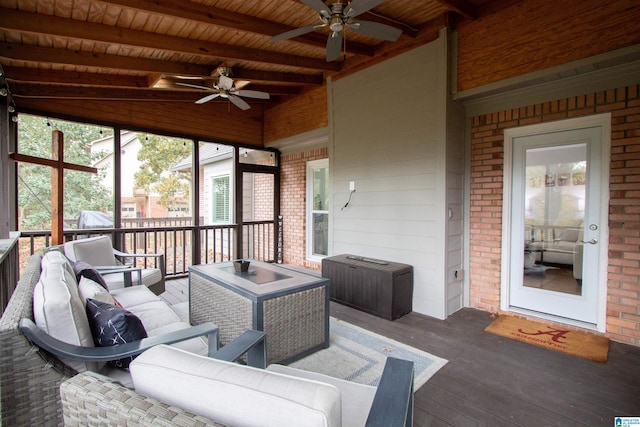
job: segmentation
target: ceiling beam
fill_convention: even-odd
[[[413,26],[396,20],[385,16],[376,12],[375,14],[370,12],[367,12],[363,14],[358,16],[358,20],[363,20],[375,22],[387,25],[398,29],[402,31],[402,35],[407,36],[411,38],[415,38],[418,36],[419,30]],[[350,47],[349,48],[350,53],[352,53]]]
[[[36,34],[40,34],[112,44],[116,44],[163,50],[215,58],[219,60],[233,59],[246,61],[271,63],[275,64],[316,70],[335,71],[340,70],[343,64],[339,62],[327,62],[326,60],[286,54],[259,49],[228,45],[153,33],[70,19],[19,11],[7,8],[0,8],[0,27],[8,30]]]
[[[478,6],[478,17],[483,17],[489,15],[506,8],[510,7],[523,1],[524,0],[494,0],[482,4]]]
[[[268,93],[271,95],[296,95],[301,93],[301,86],[280,85],[268,84],[255,84],[253,81],[249,84],[240,88],[260,91]],[[213,83],[212,79],[206,80],[185,80],[170,78],[160,78],[154,86],[154,89],[190,90],[198,90],[177,85],[176,83],[181,82],[210,87],[212,87]]]
[[[467,0],[435,0],[439,3],[457,13],[471,19],[476,19],[478,16],[478,11],[476,6]]]
[[[207,93],[203,91],[185,90],[146,89],[132,88],[100,87],[65,85],[53,85],[33,83],[14,82],[11,86],[12,93],[15,98],[48,99],[104,100],[158,101],[169,102],[194,102]],[[244,99],[250,103],[265,103],[277,101],[277,99],[265,100],[249,98]]]
[[[60,64],[93,67],[108,69],[135,71],[141,72],[173,74],[193,76],[208,76],[215,70],[215,66],[202,65],[186,63],[180,63],[151,59],[128,57],[116,55],[102,54],[55,48],[32,46],[10,43],[0,43],[0,57],[36,63]]]
[[[322,85],[324,82],[324,76],[321,74],[314,75],[306,74],[299,74],[279,72],[266,71],[250,69],[241,69],[233,68],[232,78],[247,80],[254,82],[262,82],[264,83],[275,82],[304,85]]]
[[[68,84],[83,85],[106,86],[134,87],[143,88],[148,87],[147,77],[141,76],[99,73],[83,73],[74,71],[45,69],[26,67],[5,66],[4,69],[7,76],[14,81],[47,83],[56,84]]]
[[[20,44],[0,43],[0,57],[16,60],[43,63],[92,67],[103,69],[114,69],[135,72],[207,77],[212,75],[216,67],[185,63],[180,63],[149,59],[128,57],[105,54],[98,54],[46,47],[28,46]],[[237,69],[233,69],[233,78],[258,81],[266,83],[282,83],[304,85],[322,85],[324,76],[320,75],[274,72]],[[70,77],[64,81],[63,72],[54,71],[50,80],[58,80],[58,83],[71,83],[92,85],[102,83],[96,83],[91,73],[70,73]],[[22,80],[21,74],[22,70],[31,70],[31,68],[5,66],[5,74],[16,80]],[[114,82],[124,79],[134,77],[118,75],[98,75],[97,80],[104,79],[110,79]],[[45,79],[52,70],[26,71],[24,75],[34,77],[40,72]],[[144,86],[135,87],[147,87],[149,82],[145,81]]]
[[[269,36],[274,36],[297,28],[291,26],[210,6],[191,2],[178,2],[167,0],[104,0],[105,3],[118,5],[127,8],[160,15],[167,15],[222,27]],[[295,38],[295,41],[324,48],[327,42],[327,35],[313,32]],[[350,53],[359,55],[374,56],[374,47],[365,44],[353,42],[349,46]]]

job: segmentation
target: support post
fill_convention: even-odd
[[[52,176],[51,183],[52,187],[51,194],[52,210],[51,208],[52,222],[51,226],[52,240],[52,245],[60,245],[64,243],[64,151],[64,136],[62,132],[55,129],[52,133],[52,159],[57,162],[57,166],[52,169]]]

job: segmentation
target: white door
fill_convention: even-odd
[[[509,256],[510,260],[508,302],[509,308],[527,310],[593,324],[598,323],[601,282],[601,239],[606,236],[606,216],[601,214],[602,200],[602,166],[608,159],[602,159],[602,127],[592,126],[577,129],[528,134],[510,138],[512,157],[510,204]]]

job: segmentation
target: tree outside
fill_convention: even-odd
[[[172,167],[191,154],[191,141],[183,139],[157,135],[148,135],[144,137],[138,135],[141,147],[138,153],[138,159],[141,163],[139,170],[134,173],[135,187],[142,189],[148,194],[155,193],[159,195],[158,204],[168,210],[176,210],[182,205],[188,203],[191,185],[190,175],[173,171]]]
[[[111,129],[29,115],[21,114],[18,129],[18,151],[23,154],[50,159],[52,158],[52,132],[57,129],[64,133],[64,161],[89,167],[101,154],[91,154],[91,142],[101,137],[101,133],[112,132]],[[19,230],[39,230],[51,228],[51,167],[20,163],[18,177],[19,187],[18,191]],[[104,176],[105,170],[99,170],[98,174],[73,171],[64,171],[64,220],[77,218],[82,210],[96,210],[111,214],[113,207],[113,192],[101,184],[101,176]]]

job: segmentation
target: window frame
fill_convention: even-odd
[[[313,218],[314,214],[327,214],[327,225],[330,220],[330,209],[324,210],[314,210],[314,170],[319,169],[329,169],[329,161],[328,157],[323,159],[308,161],[306,164],[306,210],[305,214],[306,218],[306,228],[305,232],[306,242],[306,259],[315,262],[321,262],[323,258],[329,256],[329,242],[327,242],[327,255],[322,255],[314,254],[313,249]]]
[[[211,216],[210,214],[212,224],[230,224],[231,222],[232,214],[231,209],[232,205],[231,196],[232,198],[231,178],[230,174],[219,174],[221,175],[212,176],[211,179]],[[221,221],[217,219],[216,212],[216,208],[217,198],[215,190],[216,188],[216,180],[227,178],[225,179],[227,180],[226,215],[226,219]]]

